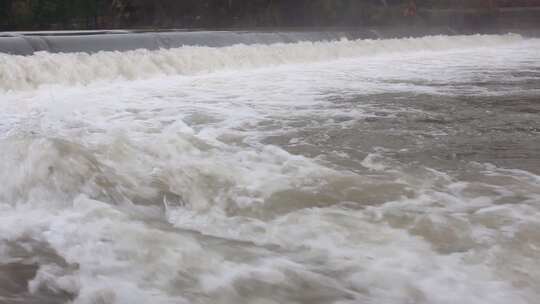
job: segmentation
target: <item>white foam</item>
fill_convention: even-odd
[[[200,47],[185,47],[174,49],[152,51],[142,50],[123,52],[102,52],[90,55],[84,53],[62,54],[38,53],[31,56],[22,56],[0,55],[0,89],[7,90],[31,89],[48,84],[62,84],[71,85],[118,79],[143,79],[158,75],[190,75],[228,69],[242,69],[287,64],[325,61],[338,59],[389,54],[402,54],[421,51],[441,51],[477,47],[486,47],[523,41],[522,36],[509,34],[507,35],[437,36],[418,38],[378,40],[365,40],[330,42],[305,42],[290,44],[256,45],[238,45],[220,48]]]

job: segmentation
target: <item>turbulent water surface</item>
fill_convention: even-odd
[[[514,35],[491,36],[443,36],[412,39],[343,41],[221,47],[186,47],[168,50],[63,54],[38,53],[32,56],[0,56],[0,303],[207,303],[212,304],[343,303],[447,303],[534,304],[540,297],[540,40]]]

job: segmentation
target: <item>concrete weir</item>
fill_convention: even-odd
[[[449,28],[437,28],[435,29],[415,29],[414,31],[401,29],[354,29],[294,31],[287,30],[283,31],[177,31],[155,32],[120,31],[44,32],[24,32],[0,33],[0,53],[6,53],[14,55],[30,55],[36,52],[44,51],[52,53],[67,53],[80,52],[93,53],[101,51],[125,51],[139,49],[146,49],[150,50],[174,48],[184,46],[197,46],[220,47],[241,44],[251,45],[256,44],[291,43],[302,41],[330,41],[342,39],[374,39],[414,37],[439,34],[444,35],[456,34],[456,31]]]
[[[286,29],[279,29],[271,31],[250,30],[244,31],[209,31],[205,30],[197,31],[175,30],[150,32],[146,31],[113,30],[107,31],[65,31],[43,32],[0,32],[0,53],[5,53],[13,55],[29,55],[43,51],[51,53],[73,53],[77,52],[94,53],[102,51],[126,51],[138,49],[154,50],[175,48],[185,46],[196,46],[221,47],[239,44],[251,45],[258,44],[291,43],[303,41],[334,41],[342,39],[384,39],[414,37],[437,35],[488,34],[497,34],[516,33],[528,36],[538,36],[530,30],[516,29],[510,29],[502,30],[498,28],[476,31],[457,29],[450,27],[415,27],[354,28],[294,30]]]

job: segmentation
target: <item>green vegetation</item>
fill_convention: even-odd
[[[25,29],[81,29],[131,27],[155,28],[168,27],[254,27],[277,26],[346,26],[400,24],[411,18],[410,14],[402,14],[413,1],[418,10],[467,8],[487,10],[495,8],[499,2],[505,4],[504,0],[354,0],[0,0],[0,29],[6,30]],[[524,2],[532,2],[540,4],[539,0],[518,0]]]
[[[13,29],[70,28],[89,28],[98,27],[97,18],[101,16],[107,15],[108,9],[110,5],[110,1],[106,0],[0,0],[0,26],[4,28]]]

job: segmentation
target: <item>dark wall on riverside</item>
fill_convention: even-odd
[[[497,26],[532,27],[540,24],[540,0],[337,0],[0,0],[0,30],[56,30],[60,29],[167,28],[236,28],[273,27],[381,26],[415,25],[420,26],[450,26],[456,28],[477,28]]]

